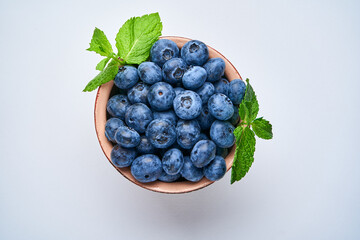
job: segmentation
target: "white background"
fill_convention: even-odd
[[[143,1],[20,1],[0,0],[0,111],[0,239],[53,239],[260,239],[360,239],[360,156],[359,151],[360,91],[360,5],[358,1],[238,1]],[[273,123],[274,139],[270,141],[258,140],[254,163],[248,175],[240,182],[230,186],[230,174],[226,175],[222,180],[200,191],[182,195],[168,195],[151,192],[138,187],[125,179],[110,165],[101,150],[94,131],[93,112],[95,93],[82,93],[82,89],[96,73],[95,66],[100,59],[98,55],[86,51],[95,27],[102,28],[113,44],[118,29],[129,17],[159,11],[164,26],[163,35],[177,35],[201,40],[223,53],[237,68],[243,77],[249,77],[260,101],[260,113]]]

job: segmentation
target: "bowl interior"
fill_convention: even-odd
[[[184,193],[189,192],[203,188],[213,183],[213,182],[205,178],[205,177],[198,182],[182,181],[178,182],[168,183],[157,181],[150,183],[142,183],[137,181],[132,175],[130,171],[130,167],[123,168],[119,168],[113,165],[110,159],[110,156],[113,145],[110,141],[108,141],[105,135],[105,126],[107,119],[106,105],[110,96],[113,95],[115,90],[113,80],[100,86],[97,93],[95,104],[95,110],[94,112],[96,133],[101,147],[108,160],[114,167],[118,171],[126,178],[137,185],[149,190],[164,193]],[[232,64],[222,55],[217,51],[209,46],[208,45],[209,53],[209,58],[214,58],[218,57],[223,59],[225,62],[225,77],[230,81],[234,79],[241,79],[240,75]],[[180,49],[186,42],[191,41],[191,39],[180,37],[166,36],[161,38],[169,39],[175,42]],[[228,156],[225,159],[227,168],[227,172],[231,167],[233,162],[235,147],[233,146],[229,152]]]

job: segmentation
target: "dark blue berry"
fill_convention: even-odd
[[[223,78],[220,79],[220,80],[213,83],[213,84],[215,88],[215,93],[221,93],[227,96],[228,96],[229,88],[229,83],[227,79]]]
[[[246,88],[246,84],[240,79],[235,79],[231,81],[229,85],[229,91],[228,96],[235,106],[236,105],[240,104],[244,96]]]
[[[163,173],[159,176],[158,180],[159,180],[163,182],[173,182],[177,180],[181,177],[181,174],[179,173],[175,175],[170,175],[168,174],[164,171],[161,172]]]
[[[142,62],[138,67],[138,71],[140,79],[147,84],[149,84],[151,85],[157,82],[163,81],[162,80],[162,75],[161,68],[156,64],[152,62]]]
[[[107,105],[107,111],[111,116],[119,118],[123,120],[125,119],[125,115],[127,108],[131,105],[127,97],[127,96],[118,94],[120,95],[115,95],[108,100]]]
[[[132,104],[138,103],[142,103],[147,104],[147,95],[149,91],[150,86],[144,83],[144,82],[140,82],[138,83],[130,89],[129,90],[127,94],[128,98]]]
[[[210,136],[211,140],[215,142],[218,147],[224,148],[228,148],[232,146],[235,142],[235,137],[233,133],[234,129],[235,129],[233,125],[230,122],[215,120],[210,129]]]
[[[121,126],[124,126],[124,122],[121,119],[117,118],[111,118],[107,120],[105,127],[105,135],[109,141],[114,142],[115,142],[115,138],[114,140],[116,130]]]
[[[203,105],[203,107],[200,114],[197,118],[197,120],[201,128],[201,130],[208,130],[211,126],[215,119],[210,113],[207,105]]]
[[[196,92],[200,97],[202,101],[202,104],[206,104],[207,103],[209,98],[215,93],[215,89],[212,83],[208,82],[205,82],[200,88],[196,90]]]
[[[163,111],[168,110],[172,108],[174,97],[175,99],[175,94],[174,90],[170,84],[163,82],[158,82],[151,86],[147,96],[150,106],[156,111]]]
[[[141,136],[140,140],[140,144],[136,147],[137,152],[141,154],[151,154],[155,153],[155,149],[146,136]]]
[[[216,156],[208,165],[204,167],[204,174],[206,178],[212,181],[216,181],[220,179],[225,175],[226,171],[226,163],[223,157],[219,156]]]
[[[182,148],[186,149],[190,149],[193,147],[200,137],[200,127],[197,121],[195,120],[186,121],[184,120],[179,120],[176,127],[177,138],[177,142]]]
[[[193,163],[188,156],[184,157],[184,164],[182,169],[180,172],[182,176],[183,177],[189,181],[193,182],[197,182],[201,180],[202,179],[204,175],[203,172],[203,170],[204,169],[195,167]]]
[[[119,127],[115,134],[115,141],[120,145],[123,147],[128,148],[133,148],[139,145],[140,141],[140,135],[133,129],[126,126],[121,126],[123,127]]]
[[[218,81],[224,75],[225,67],[225,63],[223,59],[221,58],[211,58],[203,66],[207,73],[207,81],[212,82]]]
[[[208,109],[212,116],[219,120],[227,120],[231,118],[234,112],[234,110],[233,105],[230,99],[225,95],[221,93],[217,93],[210,97],[210,98],[208,102]]]
[[[175,126],[171,124],[168,120],[160,119],[156,119],[151,122],[148,126],[146,130],[146,135],[152,145],[156,148],[162,148],[162,149],[170,147],[176,140],[176,131]]]
[[[188,65],[201,66],[208,60],[209,56],[209,52],[207,47],[203,42],[196,40],[192,40],[188,42],[181,48],[181,58],[183,58]]]
[[[125,116],[125,121],[128,126],[136,130],[136,131],[140,133],[144,133],[148,124],[153,120],[153,114],[152,112],[145,104],[141,103],[137,103],[132,105],[127,109]]]
[[[207,76],[206,70],[203,68],[199,66],[192,66],[194,67],[190,67],[184,74],[182,80],[183,85],[186,89],[193,90],[197,89],[203,85],[206,80]]]
[[[162,70],[162,74],[164,81],[168,83],[173,84],[181,83],[183,76],[187,68],[187,66],[183,59],[179,58],[173,58],[165,63],[163,66]]]
[[[174,110],[176,114],[179,118],[187,120],[194,119],[199,116],[201,111],[202,103],[200,96],[196,93],[192,91],[188,90],[186,90],[176,96],[173,102]]]
[[[179,149],[173,148],[164,153],[162,160],[162,165],[163,169],[167,174],[171,175],[175,175],[179,173],[184,163],[183,156],[182,152]]]
[[[135,67],[131,66],[124,66],[119,68],[119,71],[115,77],[114,82],[114,83],[118,88],[123,89],[128,89],[132,87],[138,82],[139,78],[138,71]]]
[[[155,155],[151,154],[147,154],[136,158],[133,162],[131,166],[131,172],[134,177],[137,181],[145,183],[150,182],[156,181],[160,176],[162,172],[161,160]]]
[[[132,148],[124,148],[119,145],[115,145],[112,150],[111,153],[111,160],[113,164],[117,167],[121,168],[130,166],[135,158],[136,156],[136,151]]]
[[[170,121],[170,123],[174,125],[175,127],[178,119],[178,118],[173,110],[167,110],[169,111],[159,112],[153,112],[154,118],[155,119],[165,119],[169,121]]]
[[[170,40],[166,39],[161,39],[156,42],[155,42],[150,51],[150,57],[152,62],[154,62],[161,67],[162,67],[165,62],[173,58],[177,58],[179,55],[179,49],[176,44],[176,43]]]
[[[190,158],[194,165],[199,168],[203,167],[210,163],[215,157],[216,150],[216,146],[214,142],[210,140],[202,140],[198,142],[197,142],[193,148],[191,152]]]

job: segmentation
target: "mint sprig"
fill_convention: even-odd
[[[126,21],[120,29],[115,39],[118,52],[117,54],[114,53],[111,45],[103,31],[97,28],[95,28],[90,44],[90,47],[86,50],[95,52],[104,57],[96,66],[96,70],[101,71],[96,77],[89,82],[83,91],[88,92],[93,91],[101,85],[114,79],[118,71],[119,65],[132,64],[139,64],[148,59],[151,47],[158,39],[161,35],[162,25],[160,17],[158,13],[154,13],[140,17],[133,17]]]
[[[97,64],[96,69],[96,70],[103,71],[105,67],[111,58],[112,57],[108,57],[103,59]]]
[[[120,58],[128,64],[139,64],[146,60],[149,56],[151,47],[158,39],[161,34],[162,28],[162,24],[158,13],[154,13],[149,15],[145,15],[141,17],[134,17],[129,19],[125,23],[120,29],[116,37],[116,46],[118,50],[118,54]]]
[[[272,126],[269,121],[262,118],[256,118],[259,110],[259,106],[257,98],[253,89],[249,82],[249,79],[246,79],[247,84],[246,88],[245,95],[239,107],[239,114],[241,121],[234,131],[234,133],[236,140],[236,148],[232,167],[231,178],[231,184],[242,179],[246,175],[250,168],[254,160],[254,155],[256,142],[255,135],[263,139],[272,139],[273,135],[272,130]]]

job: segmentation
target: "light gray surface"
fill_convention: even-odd
[[[205,4],[194,1],[181,1],[176,4],[168,1],[18,1],[2,0],[0,4],[0,69],[1,75],[0,114],[0,239],[209,239],[360,239],[360,159],[359,148],[360,28],[359,1],[212,1]],[[163,34],[183,36],[201,40],[223,53],[237,68],[243,77],[249,77],[257,93],[260,104],[260,114],[272,121],[275,137],[272,141],[258,140],[253,167],[244,180],[231,186],[229,173],[222,180],[200,191],[183,195],[164,195],[142,189],[124,179],[107,161],[100,148],[94,131],[93,112],[95,93],[82,93],[83,86],[96,74],[95,65],[101,59],[97,55],[86,51],[95,25],[103,30],[113,43],[117,30],[127,18],[159,10],[164,26]]]

